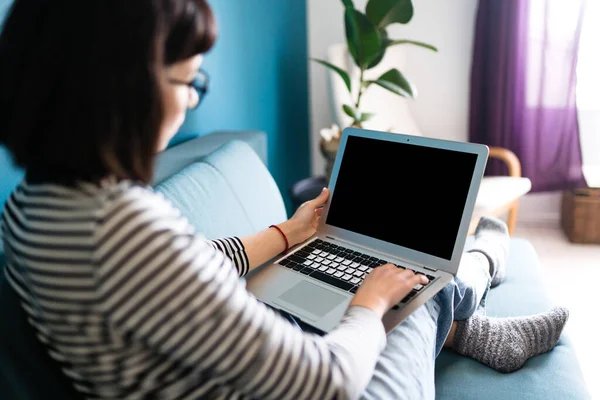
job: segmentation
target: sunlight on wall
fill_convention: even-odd
[[[578,82],[577,89],[577,98],[583,162],[583,169],[588,185],[594,187],[600,187],[600,54],[597,41],[600,36],[600,1],[588,1],[583,23],[579,54],[577,73]]]
[[[580,48],[577,73],[578,77],[577,98],[579,107],[587,109],[600,110],[600,53],[598,50],[598,38],[600,38],[600,2],[594,1],[588,3],[585,11],[580,44]]]

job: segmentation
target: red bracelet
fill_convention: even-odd
[[[269,228],[274,228],[280,232],[284,239],[286,247],[283,253],[286,255],[289,249],[289,243],[287,237],[283,231],[276,225],[270,225]]]

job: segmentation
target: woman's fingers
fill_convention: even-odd
[[[329,195],[329,189],[325,188],[324,188],[320,194],[314,199],[309,201],[308,204],[312,207],[316,209],[316,208],[321,207],[327,202]]]
[[[416,286],[417,284],[421,284],[426,285],[429,281],[425,275],[419,273],[415,273],[413,270],[395,266],[394,264],[385,264],[391,266],[387,268],[393,268],[397,270],[399,275],[406,279],[412,287]]]

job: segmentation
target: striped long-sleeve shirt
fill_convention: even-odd
[[[209,241],[203,238],[165,198],[148,188],[126,182],[95,185],[81,183],[74,187],[23,182],[14,192],[5,206],[1,223],[7,260],[6,276],[19,295],[39,338],[78,390],[91,399],[102,398],[134,399],[145,398],[183,399],[212,398],[308,399],[357,398],[368,383],[378,355],[385,345],[385,336],[381,320],[371,310],[352,306],[337,329],[323,337],[303,333],[249,294],[240,277],[248,271],[248,259],[241,241],[237,238]]]

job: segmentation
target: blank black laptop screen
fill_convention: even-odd
[[[475,154],[365,138],[349,135],[338,175],[326,222],[330,225],[448,260],[451,259],[464,208],[477,158]]]

